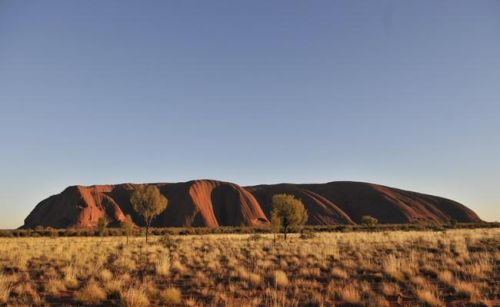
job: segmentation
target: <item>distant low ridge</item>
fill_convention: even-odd
[[[367,183],[357,182],[333,182],[321,184],[280,184],[243,187],[233,183],[211,180],[197,180],[181,183],[154,183],[169,200],[167,209],[153,221],[152,226],[157,227],[188,226],[203,227],[234,226],[261,226],[269,223],[272,195],[280,193],[291,194],[302,200],[309,214],[308,225],[354,224],[360,223],[363,216],[367,215],[377,218],[380,223],[403,223],[436,224],[448,223],[452,220],[459,222],[480,222],[481,220],[475,212],[460,203],[444,198]],[[105,218],[110,226],[118,226],[128,213],[137,225],[143,225],[142,219],[133,211],[130,201],[131,193],[139,186],[145,184],[120,184],[116,185],[72,186],[59,193],[40,202],[24,221],[23,228],[32,228],[38,226],[61,228],[75,227],[80,228],[95,227],[101,217]]]

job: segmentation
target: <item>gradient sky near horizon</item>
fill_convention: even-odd
[[[38,202],[70,185],[133,182],[175,182],[208,177],[246,185],[285,182],[305,183],[343,180],[366,181],[448,197],[466,204],[487,221],[500,220],[500,1],[114,1],[0,1],[0,228],[18,227]]]

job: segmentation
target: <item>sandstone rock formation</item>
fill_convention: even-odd
[[[308,224],[316,225],[335,224],[349,224],[360,223],[362,215],[369,215],[376,218],[382,223],[429,223],[436,224],[448,222],[452,219],[461,222],[480,222],[480,218],[470,209],[454,201],[434,196],[401,190],[373,184],[356,182],[333,182],[322,184],[283,184],[242,187],[232,183],[210,180],[198,180],[182,183],[154,183],[169,200],[168,208],[153,221],[152,226],[159,227],[182,226],[205,226],[209,227],[250,225],[255,226],[268,224],[272,195],[279,193],[288,193],[302,199],[309,213]],[[74,227],[95,227],[100,217],[105,217],[110,226],[117,226],[129,213],[136,224],[143,225],[141,218],[134,212],[130,203],[130,195],[139,184],[120,184],[118,185],[76,186],[69,187],[59,194],[50,197],[38,204],[25,220],[23,228],[32,228],[40,225],[57,228]]]

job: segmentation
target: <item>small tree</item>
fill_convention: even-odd
[[[276,242],[276,233],[279,233],[281,228],[281,221],[280,217],[276,214],[271,214],[270,226],[271,230],[273,233],[273,242]]]
[[[361,220],[362,224],[369,226],[373,226],[377,224],[378,224],[378,220],[375,218],[371,216],[365,215],[367,216],[362,216]]]
[[[284,239],[286,240],[288,232],[297,228],[305,224],[308,218],[307,212],[301,200],[296,198],[292,195],[284,194],[277,194],[272,197],[272,203],[271,218],[272,224],[281,229],[284,235]]]
[[[151,186],[140,186],[132,193],[131,200],[132,205],[135,211],[140,214],[143,218],[145,222],[146,226],[146,243],[148,240],[148,234],[150,225],[153,219],[167,208],[168,200],[159,191],[158,187],[150,185]]]
[[[106,219],[104,217],[100,217],[98,220],[98,225],[97,225],[99,236],[103,237],[106,227]]]
[[[124,231],[126,235],[126,241],[128,245],[129,240],[129,236],[130,236],[133,230],[134,226],[134,224],[130,215],[126,215],[125,219],[124,220],[121,224],[121,227]]]

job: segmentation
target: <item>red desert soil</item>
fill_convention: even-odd
[[[322,184],[283,184],[242,187],[233,183],[210,180],[197,180],[183,183],[154,183],[169,200],[168,208],[153,221],[154,227],[185,226],[205,226],[209,227],[250,225],[255,226],[267,224],[270,210],[272,195],[279,193],[293,194],[304,202],[309,214],[308,224],[315,225],[360,223],[362,216],[367,215],[375,217],[382,223],[445,223],[453,219],[459,222],[480,222],[480,218],[471,210],[460,203],[439,197],[366,183],[354,182],[333,182]],[[120,184],[118,185],[76,186],[69,187],[59,194],[49,197],[38,204],[25,220],[23,227],[30,228],[41,225],[58,228],[71,227],[95,227],[99,218],[104,217],[113,225],[117,225],[129,213],[136,224],[143,225],[142,220],[132,209],[129,199],[131,194],[138,184]]]

